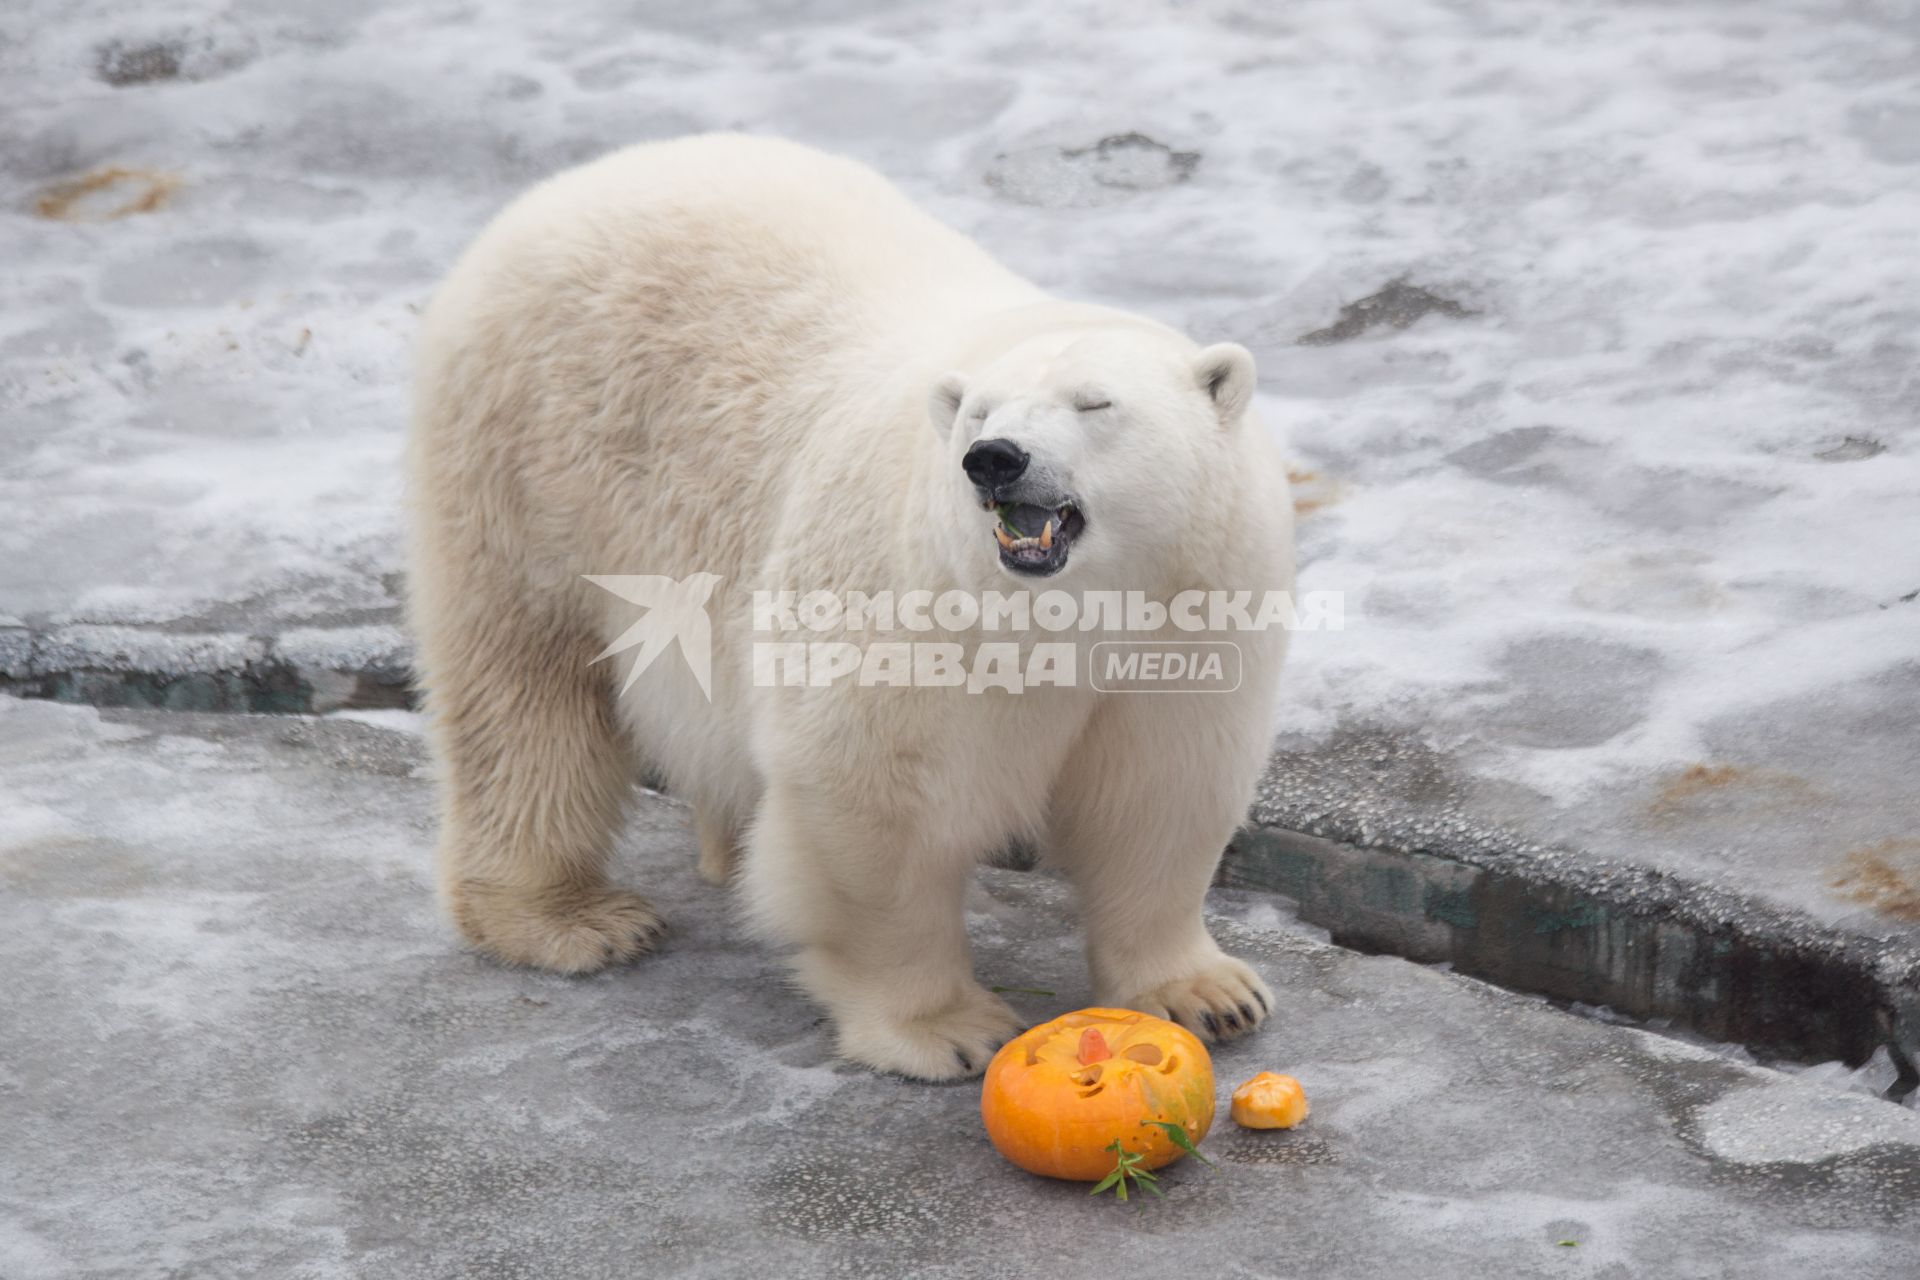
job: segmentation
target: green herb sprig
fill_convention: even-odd
[[[1149,1192],[1158,1198],[1164,1198],[1164,1193],[1158,1188],[1158,1176],[1143,1166],[1144,1155],[1127,1151],[1119,1138],[1104,1149],[1116,1155],[1116,1168],[1092,1188],[1088,1195],[1095,1196],[1112,1189],[1120,1203],[1129,1200],[1128,1181],[1132,1181],[1135,1187]],[[1162,1129],[1176,1146],[1210,1168],[1218,1167],[1199,1151],[1184,1128],[1177,1123],[1160,1121],[1142,1121],[1143,1126],[1150,1125]]]
[[[1094,1197],[1112,1188],[1121,1203],[1129,1200],[1128,1179],[1133,1180],[1135,1186],[1148,1191],[1158,1198],[1165,1198],[1157,1186],[1158,1176],[1142,1166],[1143,1155],[1126,1151],[1118,1137],[1104,1149],[1116,1154],[1116,1168],[1098,1183],[1088,1194]]]

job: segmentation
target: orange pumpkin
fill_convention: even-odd
[[[1037,1175],[1094,1182],[1114,1171],[1117,1159],[1109,1147],[1117,1139],[1150,1170],[1172,1162],[1185,1153],[1157,1123],[1176,1123],[1196,1145],[1209,1130],[1215,1111],[1214,1078],[1209,1054],[1197,1037],[1174,1023],[1134,1011],[1091,1007],[1032,1028],[1002,1047],[986,1070],[981,1102],[982,1117],[993,1146],[1012,1163]]]

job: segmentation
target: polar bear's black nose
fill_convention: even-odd
[[[1018,479],[1027,470],[1030,460],[1029,455],[1009,440],[995,438],[977,441],[969,447],[963,458],[963,469],[970,480],[976,485],[991,492]]]

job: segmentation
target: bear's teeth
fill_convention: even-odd
[[[996,537],[1003,549],[1011,550],[1017,545],[1015,541],[1009,537],[1003,526],[995,525],[994,532]]]
[[[1039,538],[1039,544],[1042,549],[1050,550],[1053,540],[1053,523],[1050,518],[1046,523]]]

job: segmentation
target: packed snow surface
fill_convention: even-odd
[[[1308,745],[1357,728],[1411,734],[1552,807],[1558,835],[1626,854],[1685,844],[1834,913],[1919,907],[1920,846],[1912,840],[1920,570],[1920,8],[1909,1],[1382,3],[690,3],[130,4],[17,0],[0,17],[0,230],[1,614],[32,625],[155,624],[183,631],[379,626],[392,621],[409,339],[433,283],[491,212],[539,177],[625,143],[723,127],[785,135],[858,156],[1050,290],[1140,309],[1208,339],[1244,341],[1261,359],[1262,413],[1298,458],[1304,588],[1345,592],[1346,630],[1299,635],[1279,730]]]

